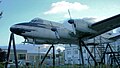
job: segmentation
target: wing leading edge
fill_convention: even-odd
[[[90,28],[91,28],[96,31],[98,32],[94,35],[92,36],[96,36],[111,30],[120,26],[120,14],[117,15],[109,18],[95,23],[90,26]]]

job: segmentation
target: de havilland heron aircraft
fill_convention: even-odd
[[[116,28],[120,26],[120,14],[117,15],[113,16],[104,20],[92,23],[88,21],[87,21],[84,19],[74,19],[70,18],[69,20],[64,21],[64,23],[68,23],[72,29],[68,29],[70,28],[65,26],[64,25],[58,22],[56,22],[40,19],[42,18],[35,18],[28,22],[20,23],[14,25],[10,27],[10,31],[18,35],[22,36],[26,39],[28,43],[31,42],[29,43],[33,42],[37,44],[78,44],[79,42],[77,41],[82,40],[84,41],[95,37],[106,32]]]
[[[95,59],[89,50],[86,46],[87,45],[83,42],[85,41],[93,38],[104,33],[116,28],[120,26],[120,14],[113,16],[109,18],[96,22],[92,23],[90,21],[83,19],[73,19],[72,20],[71,15],[70,18],[71,19],[64,21],[64,23],[62,25],[61,22],[56,22],[40,19],[42,18],[35,18],[30,21],[16,24],[10,27],[10,31],[15,34],[19,35],[25,38],[25,41],[26,39],[28,43],[34,42],[32,43],[37,44],[52,44],[52,45],[48,51],[45,56],[46,58],[46,56],[50,50],[52,46],[53,48],[53,66],[55,66],[55,56],[54,52],[55,53],[53,44],[78,44],[80,46],[80,50],[79,48],[81,55],[82,62],[84,65],[84,61],[82,51],[82,46],[84,46],[94,61],[96,65],[97,63]],[[45,58],[41,61],[41,66],[43,62]],[[69,24],[68,25],[64,25],[64,24],[65,23]],[[112,38],[114,39],[118,36],[114,37]],[[100,61],[103,62],[103,59]],[[16,64],[17,66],[17,62],[16,60]],[[110,39],[112,39],[111,37]],[[70,15],[70,12],[69,14]]]

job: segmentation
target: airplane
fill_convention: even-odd
[[[11,26],[10,29],[11,32],[24,37],[27,41],[27,39],[30,40],[31,40],[35,43],[42,44],[78,44],[80,39],[84,41],[95,37],[106,32],[116,28],[120,26],[120,14],[113,16],[109,18],[96,22],[92,23],[83,19],[74,19],[70,18],[70,19],[63,22],[63,24],[60,23],[62,22],[55,22],[46,20],[39,18],[35,18],[30,21],[22,23],[19,23]],[[64,23],[66,23],[69,25],[64,26]],[[70,29],[71,28],[73,29]]]
[[[25,40],[31,40],[32,40],[33,44],[52,44],[52,45],[49,49],[44,57],[45,58],[49,52],[52,47],[53,49],[53,66],[55,66],[55,56],[54,52],[55,53],[53,44],[78,44],[80,48],[80,50],[79,48],[81,54],[82,64],[84,64],[84,62],[82,50],[82,45],[84,46],[90,55],[93,60],[94,60],[96,66],[97,64],[97,62],[93,56],[88,48],[87,48],[85,43],[83,42],[86,41],[95,37],[111,30],[116,28],[120,26],[120,14],[113,16],[104,20],[99,21],[97,22],[91,23],[91,22],[84,19],[74,19],[70,18],[69,20],[63,21],[65,22],[62,24],[59,24],[62,22],[55,22],[46,20],[39,18],[35,18],[30,21],[16,24],[11,26],[10,29],[11,32],[15,34],[19,35],[25,38]],[[65,26],[64,23],[65,23],[70,24]],[[114,39],[118,36],[111,38],[109,39]],[[41,62],[41,66],[42,64],[44,60],[44,58]],[[120,64],[117,61],[118,65]],[[102,60],[101,58],[101,62],[102,64]],[[29,41],[27,42],[30,43]],[[17,68],[17,63],[16,66]],[[70,13],[69,14],[70,16]],[[70,25],[72,26],[69,26]]]

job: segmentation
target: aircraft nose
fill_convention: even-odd
[[[16,27],[15,26],[14,24],[11,28],[10,26],[10,30],[13,34],[14,33],[18,35],[22,35],[20,34],[25,32],[21,29]]]

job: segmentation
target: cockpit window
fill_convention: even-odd
[[[36,18],[32,19],[30,23],[43,23],[43,20],[39,18]]]

